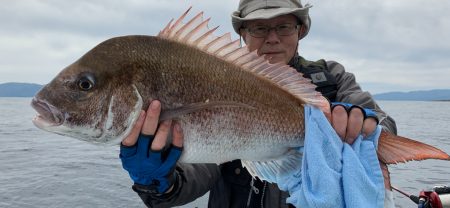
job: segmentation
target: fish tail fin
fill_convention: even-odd
[[[378,157],[383,163],[388,164],[393,164],[402,163],[414,160],[418,161],[420,160],[431,159],[450,160],[450,156],[446,153],[434,147],[414,140],[399,136],[394,135],[390,133],[383,131],[380,136],[378,147]]]
[[[269,182],[276,182],[276,178],[280,176],[287,175],[295,174],[295,171],[301,170],[302,159],[302,155],[298,150],[292,149],[287,152],[277,159],[273,160],[263,161],[253,161],[243,160],[241,161],[243,165],[253,177],[257,177],[262,180],[265,180]]]

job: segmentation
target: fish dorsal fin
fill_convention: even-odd
[[[201,12],[185,23],[183,22],[191,8],[190,8],[175,21],[171,20],[168,24],[158,35],[158,37],[182,43],[199,49],[235,65],[244,70],[251,72],[259,77],[267,80],[293,95],[303,103],[310,104],[320,108],[325,112],[329,112],[329,106],[328,102],[320,93],[315,91],[316,86],[312,84],[310,80],[304,77],[298,72],[293,68],[283,63],[271,64],[263,57],[258,56],[256,51],[250,52],[247,46],[241,47],[238,40],[232,40],[229,32],[221,36],[216,36],[212,33],[218,28],[208,29],[209,18],[203,21],[203,12]]]

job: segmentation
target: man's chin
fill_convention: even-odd
[[[269,57],[265,58],[269,61],[269,63],[273,64],[282,62],[283,63],[287,64],[284,58],[282,57],[272,56],[274,57]]]

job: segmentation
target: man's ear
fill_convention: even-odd
[[[240,36],[240,38],[241,36],[244,41],[245,43],[246,41],[246,31],[245,30],[241,28],[239,32],[241,33],[239,34]]]
[[[301,38],[303,34],[304,34],[305,30],[306,29],[304,25],[302,24],[298,31],[298,36],[300,40],[300,36]]]

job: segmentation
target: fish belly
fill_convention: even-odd
[[[242,109],[231,108],[218,108],[189,114],[179,119],[184,133],[184,150],[179,162],[188,163],[221,163],[238,159],[254,161],[263,161],[272,160],[281,157],[292,148],[302,146],[304,141],[303,131],[299,128],[291,132],[288,123],[277,123],[269,122],[255,115],[255,112],[249,112]]]

